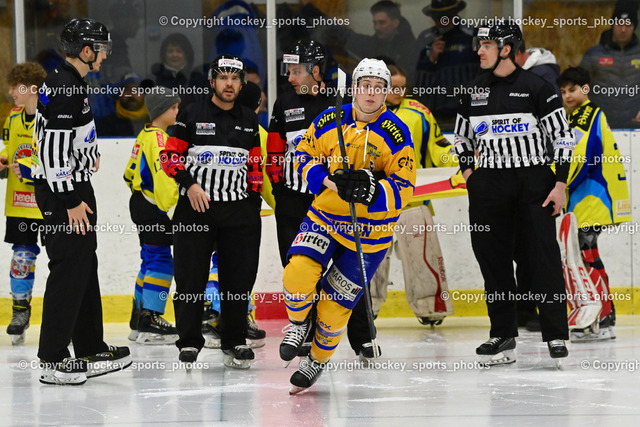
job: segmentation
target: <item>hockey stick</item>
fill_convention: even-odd
[[[359,266],[362,286],[364,291],[364,295],[370,336],[373,349],[374,358],[380,357],[380,354],[376,338],[376,330],[374,324],[374,319],[370,291],[364,262],[364,258],[358,226],[355,204],[351,201],[349,205],[353,230],[354,239],[359,262]],[[335,112],[336,128],[340,150],[342,158],[342,165],[344,173],[348,173],[349,169],[344,138],[342,131],[342,101],[345,93],[346,85],[346,75],[343,69],[338,66],[338,78],[336,104]]]

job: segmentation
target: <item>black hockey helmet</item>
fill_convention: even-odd
[[[517,24],[508,22],[501,22],[490,26],[483,26],[479,27],[473,41],[473,47],[475,51],[479,49],[481,40],[495,40],[497,43],[499,51],[506,45],[511,45],[511,53],[508,57],[515,56],[523,40],[522,32]]]
[[[219,55],[211,62],[208,74],[208,79],[215,79],[217,75],[224,73],[234,73],[239,74],[242,84],[246,84],[246,70],[243,62],[238,56],[223,54]]]
[[[324,77],[326,69],[326,51],[322,44],[316,41],[308,39],[299,39],[283,56],[283,60],[281,70],[281,75],[288,75],[287,64],[302,64],[306,66],[306,71],[311,75],[315,64],[319,67],[321,76]]]
[[[106,26],[94,20],[85,18],[70,20],[65,26],[60,37],[62,49],[71,57],[77,57],[85,46],[90,46],[96,55],[100,51],[104,51],[107,55],[111,54],[112,44],[109,31],[107,30]]]

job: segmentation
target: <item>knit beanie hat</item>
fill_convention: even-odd
[[[176,103],[179,103],[181,100],[179,96],[173,93],[171,89],[161,86],[148,89],[150,92],[145,97],[145,104],[151,121],[152,121],[167,110]]]

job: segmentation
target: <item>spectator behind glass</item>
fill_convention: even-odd
[[[194,56],[193,48],[187,37],[180,33],[173,33],[165,38],[161,44],[160,53],[161,62],[153,65],[151,71],[156,85],[171,88],[169,89],[180,88],[179,94],[182,101],[179,108],[182,108],[198,99],[198,93],[203,93],[199,90],[194,89],[206,86],[207,78],[197,70],[193,70]],[[209,92],[205,90],[207,96],[211,96]]]
[[[473,49],[473,39],[472,30],[455,24],[457,15],[466,7],[466,2],[458,0],[432,0],[430,5],[422,9],[423,13],[433,19],[435,25],[419,34],[412,57],[417,62],[415,66],[407,69],[414,72],[414,76],[409,76],[409,81],[415,84],[414,96],[430,108],[443,131],[449,131],[453,129],[457,106],[457,98],[453,94],[453,87],[459,87],[475,76],[479,70],[479,59]],[[431,89],[428,93],[415,92],[426,88]]]
[[[400,14],[400,4],[387,0],[382,0],[372,5],[370,11],[372,15],[373,25],[375,32],[373,36],[358,34],[344,26],[330,27],[329,41],[342,45],[359,60],[363,58],[370,58],[382,56],[390,58],[394,63],[406,68],[412,65],[411,53],[416,40],[409,22]]]
[[[115,103],[115,111],[101,120],[97,126],[97,131],[100,136],[111,136],[109,137],[121,136],[134,137],[142,130],[145,124],[149,119],[144,103],[142,79],[136,73],[128,73],[123,75],[118,86],[121,90],[121,94]],[[151,86],[145,83],[144,86]]]
[[[131,0],[116,0],[109,8],[109,16],[112,22],[113,31],[111,32],[113,52],[109,59],[102,68],[102,78],[104,82],[111,84],[117,84],[122,75],[133,70],[129,55],[127,40],[135,37],[139,29],[142,25],[140,13]]]
[[[552,84],[557,94],[561,98],[560,90],[556,81],[560,74],[560,66],[557,64],[555,55],[550,51],[543,48],[534,48],[526,49],[524,40],[516,53],[515,60],[517,64],[524,69],[532,72],[541,77],[548,82]]]
[[[174,88],[187,85],[190,72],[193,65],[194,55],[193,49],[191,44],[185,35],[178,33],[173,33],[165,38],[161,44],[160,53],[161,62],[153,65],[151,69],[156,85]]]
[[[640,58],[640,45],[638,37],[635,33],[638,23],[638,9],[637,2],[631,1],[619,1],[616,5],[612,18],[615,22],[611,29],[604,31],[601,36],[599,44],[587,50],[580,64],[581,67],[587,70],[591,77],[592,88],[590,99],[604,111],[610,126],[614,128],[640,128],[640,93],[621,92],[624,88],[635,87],[640,79],[640,70],[638,62]],[[610,90],[621,90],[609,95]]]

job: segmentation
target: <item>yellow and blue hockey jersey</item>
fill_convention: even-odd
[[[159,210],[165,213],[178,202],[178,189],[174,179],[168,177],[162,168],[160,161],[160,153],[164,148],[169,135],[162,129],[146,124],[144,128],[139,134],[134,145],[131,155],[124,173],[124,180],[132,191],[141,191],[147,200],[157,206]]]
[[[34,123],[34,119],[27,122],[25,118],[26,114],[24,106],[17,106],[11,110],[5,122],[3,130],[3,142],[5,147],[0,154],[7,157],[9,164],[16,163],[21,159],[31,159]],[[21,182],[12,171],[8,171],[6,196],[5,203],[5,215],[9,217],[27,218],[34,219],[41,219],[42,215],[37,205],[33,185],[26,182]]]
[[[418,101],[411,99],[403,98],[400,104],[389,109],[395,114],[407,125],[412,136],[415,152],[417,164],[422,168],[433,167],[453,167],[458,165],[458,160],[452,145],[443,135],[433,115],[429,109]]]
[[[390,247],[395,224],[402,209],[412,197],[416,178],[415,154],[410,132],[404,123],[385,107],[368,123],[356,121],[353,105],[343,105],[342,126],[348,162],[353,170],[369,168],[376,176],[384,176],[379,180],[380,194],[374,204],[368,207],[356,202],[356,212],[361,232],[362,249],[369,254]],[[327,229],[339,243],[351,250],[356,250],[352,232],[349,204],[341,199],[335,191],[322,186],[323,179],[343,166],[336,128],[335,108],[328,108],[316,118],[297,147],[295,162],[296,169],[307,183],[308,187],[316,196],[307,214],[313,222]]]
[[[567,186],[567,199],[566,210],[575,213],[579,227],[616,224],[631,221],[631,205],[628,187],[621,155],[605,116],[601,109],[588,100],[570,114],[569,122],[574,132],[577,144],[573,154]]]

